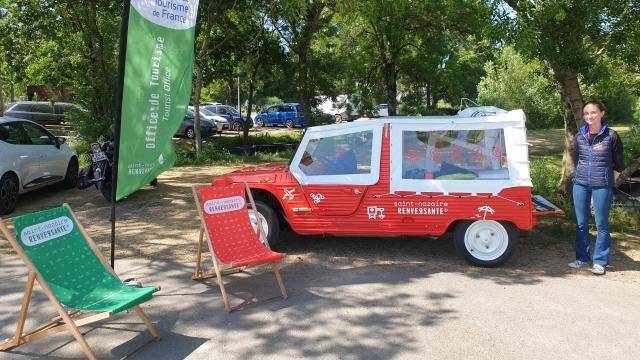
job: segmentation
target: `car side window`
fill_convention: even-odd
[[[403,157],[402,161],[403,179],[472,180],[509,179],[509,175],[506,157],[506,150],[503,129],[488,129],[486,130],[456,130],[434,131],[403,131]]]
[[[304,174],[309,176],[326,175],[367,174],[371,173],[371,160],[373,140],[373,130],[364,131],[321,138],[310,140],[300,162],[299,167]]]
[[[18,145],[31,145],[31,141],[19,122],[11,122],[0,125],[6,131],[0,131],[6,135],[6,140],[2,140],[8,143]],[[0,138],[4,135],[0,134]]]
[[[33,112],[44,113],[52,113],[54,112],[52,106],[48,104],[37,104],[33,106]]]
[[[220,105],[217,109],[217,113],[221,114],[228,115],[229,113],[227,109],[221,106]]]
[[[24,139],[24,135],[19,127],[18,127],[13,123],[5,123],[0,125],[0,140],[7,143],[16,145],[21,144],[21,140]]]
[[[29,123],[22,123],[22,126],[28,137],[33,145],[55,145],[55,139],[45,130],[36,125]]]
[[[15,107],[10,110],[12,111],[16,111],[29,112],[34,111],[30,108],[32,108],[32,105],[27,103],[18,103]]]
[[[63,114],[69,110],[72,106],[65,104],[64,105],[60,104],[55,104],[54,106],[54,110],[56,114]]]

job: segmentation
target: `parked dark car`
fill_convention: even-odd
[[[182,122],[175,135],[177,137],[184,137],[190,139],[194,139],[195,137],[194,125],[195,115],[192,110],[188,109],[184,119]],[[203,138],[215,135],[217,132],[217,127],[215,123],[202,117],[201,117],[200,121],[201,137]]]
[[[51,125],[60,125],[68,123],[68,119],[65,115],[65,113],[72,109],[81,110],[79,106],[71,103],[59,102],[54,103],[46,101],[21,101],[9,104],[6,111],[4,112],[4,116],[30,120],[44,126]]]
[[[214,104],[201,107],[211,112],[216,115],[220,116],[224,118],[228,121],[231,130],[238,131],[242,130],[242,122],[246,122],[246,116],[239,113],[236,109],[231,106],[219,104]],[[253,124],[249,124],[250,128]]]
[[[282,104],[275,104],[268,107],[254,117],[254,123],[258,126],[285,126],[292,129],[295,126],[304,126],[305,122],[304,119],[304,115],[299,104],[297,103],[286,103]]]

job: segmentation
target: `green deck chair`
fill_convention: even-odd
[[[132,308],[145,324],[153,338],[131,352],[131,354],[160,337],[153,325],[138,305],[151,299],[153,293],[160,289],[155,287],[135,288],[124,285],[110,267],[98,249],[67,204],[63,206],[6,220],[0,219],[0,229],[28,268],[29,272],[21,309],[14,338],[0,344],[0,350],[6,350],[66,330],[70,331],[81,346],[88,359],[96,359],[95,355],[77,327],[108,318],[113,314]],[[37,281],[59,314],[49,322],[30,331],[23,332],[24,326],[35,281]],[[14,228],[12,233],[10,226]]]

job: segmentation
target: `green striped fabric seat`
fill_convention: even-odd
[[[147,301],[157,289],[153,287],[143,288],[132,288],[125,285],[107,269],[97,257],[85,240],[72,215],[67,207],[57,207],[50,210],[14,217],[13,221],[18,242],[41,276],[61,303],[70,308],[86,311],[109,311],[114,313],[122,311]]]

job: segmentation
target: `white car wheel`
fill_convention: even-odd
[[[475,265],[484,266],[495,266],[504,263],[510,256],[513,251],[514,246],[517,236],[510,223],[487,220],[477,220],[479,221],[467,222],[469,221],[459,223],[455,231],[454,238],[456,249],[466,260]]]

